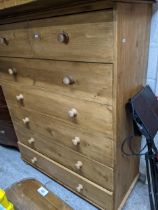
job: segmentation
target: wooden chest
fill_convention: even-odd
[[[16,147],[16,148],[18,147],[17,142],[18,141],[16,136],[12,121],[7,106],[2,89],[1,85],[0,88],[0,144],[2,145]]]
[[[145,82],[147,61],[152,1],[86,1],[61,0],[57,1],[46,1],[44,5],[39,1],[20,1],[16,1],[17,6],[11,1],[1,2],[0,23],[0,80],[18,138],[20,151],[23,159],[101,209],[108,210],[121,209],[138,177],[139,159],[125,157],[121,152],[121,143],[132,131],[130,120],[125,111],[125,105],[128,99],[142,87]],[[139,148],[138,140],[134,147]]]

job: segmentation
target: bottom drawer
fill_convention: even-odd
[[[65,186],[76,193],[80,196],[92,203],[98,207],[105,210],[112,210],[113,208],[113,193],[97,185],[85,178],[77,174],[63,166],[59,164],[39,153],[33,150],[19,142],[19,146],[22,156],[23,159],[28,162],[35,167],[39,169]]]

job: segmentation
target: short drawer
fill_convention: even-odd
[[[4,25],[0,25],[0,56],[4,56],[19,57],[33,57],[33,53],[29,40],[28,22],[21,22],[23,23],[8,24]]]
[[[73,191],[82,197],[82,196],[86,199],[94,204],[98,207],[105,210],[112,210],[113,208],[113,193],[97,185],[90,181],[75,173],[63,166],[50,159],[43,155],[39,153],[20,143],[19,142],[19,146],[22,156],[23,159],[28,162],[35,167],[39,169],[45,173]]]
[[[87,129],[90,133],[92,130],[100,132],[104,134],[109,138],[113,138],[112,106],[104,105],[100,104],[69,97],[51,92],[46,92],[46,91],[35,88],[30,89],[30,88],[18,85],[19,86],[13,86],[5,84],[3,88],[6,100],[8,104],[15,104],[19,105],[19,110],[25,108],[36,111],[36,112],[55,117],[67,123],[76,127],[76,128],[80,128]],[[28,117],[30,116],[25,116]]]
[[[0,80],[6,81],[11,83],[12,82],[16,84],[22,84],[28,86],[31,88],[35,86],[41,88],[51,91],[52,90],[56,90],[57,93],[65,95],[72,97],[75,97],[104,104],[112,105],[112,94],[113,72],[113,65],[111,64],[90,63],[72,62],[57,61],[47,60],[43,60],[15,58],[4,58],[0,57]]]
[[[34,148],[34,144],[29,143],[29,139],[33,137],[36,142],[36,136],[38,140],[38,135],[35,134],[41,134],[49,141],[53,144],[53,142],[67,147],[77,152],[78,152],[91,159],[99,162],[110,167],[114,167],[114,154],[113,141],[102,134],[94,131],[90,133],[85,130],[77,128],[73,127],[75,126],[70,126],[59,120],[54,118],[37,113],[31,110],[31,111],[24,109],[21,111],[18,110],[18,107],[10,105],[10,111],[16,132],[17,135],[21,137],[21,141],[30,146]],[[25,116],[29,116],[30,122],[29,126],[27,127],[24,125],[22,120]]]
[[[93,62],[100,62],[113,63],[113,44],[114,40],[113,33],[113,10],[105,10],[103,11],[91,12],[79,14],[69,15],[60,17],[56,17],[31,21],[22,23],[17,23],[5,25],[0,25],[0,56],[22,57],[33,58],[40,58],[60,60],[80,61]]]
[[[34,54],[34,57],[64,60],[77,61],[100,62],[104,62],[109,63],[113,62],[113,46],[114,41],[113,30],[113,10],[103,10],[105,11],[100,11],[71,15],[40,20],[30,21],[29,26],[30,37],[32,37],[31,42]]]

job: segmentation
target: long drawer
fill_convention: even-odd
[[[59,17],[55,17],[47,19],[43,19],[25,22],[26,23],[18,23],[2,25],[0,27],[0,56],[22,57],[35,58],[41,58],[63,60],[81,61],[100,62],[113,63],[113,10],[105,10],[103,11],[92,12],[80,14],[70,15]]]
[[[34,149],[55,161],[59,163],[73,171],[101,186],[111,191],[113,190],[113,169],[104,165],[103,165],[98,162],[89,159],[85,156],[84,156],[79,153],[75,152],[75,151],[63,146],[56,143],[50,139],[41,135],[41,134],[36,133],[34,136],[28,135],[19,134],[17,139],[23,143],[24,143],[29,140],[32,140],[32,137],[34,137],[34,144],[33,149]]]
[[[22,136],[21,141],[32,146],[35,144],[29,144],[29,139],[33,137],[36,142],[36,136],[38,133],[43,135],[49,141],[57,143],[67,147],[88,157],[112,168],[114,164],[113,161],[114,157],[113,150],[113,141],[102,134],[94,131],[90,133],[85,130],[87,129],[80,129],[73,126],[70,126],[59,120],[55,118],[51,118],[47,116],[38,113],[31,110],[31,111],[24,109],[19,111],[17,106],[10,105],[10,111],[16,132],[18,136]],[[22,120],[25,116],[29,116],[30,120],[29,126],[27,127],[23,124]]]
[[[69,188],[82,197],[82,196],[89,201],[95,203],[95,205],[102,209],[107,210],[112,210],[113,208],[113,193],[99,186],[88,180],[73,172],[61,165],[50,159],[39,153],[20,143],[19,142],[19,146],[23,159],[31,164],[35,167],[41,170],[45,173],[61,183],[65,186]]]
[[[64,96],[54,93],[45,92],[44,90],[40,90],[35,88],[30,89],[26,87],[22,86],[13,86],[5,84],[3,87],[4,93],[8,104],[19,104],[19,110],[25,108],[37,111],[38,113],[42,113],[46,115],[52,116],[60,119],[71,125],[85,129],[89,130],[91,133],[93,129],[104,134],[113,139],[112,116],[112,106],[104,105],[81,100]],[[23,98],[22,101],[17,100],[17,97],[21,96],[21,93]],[[25,116],[28,117],[30,116]]]
[[[28,86],[31,88],[35,86],[37,87],[46,89],[48,91],[54,90],[58,93],[62,95],[63,94],[71,97],[75,97],[104,104],[112,105],[112,94],[113,72],[113,65],[111,64],[90,63],[72,62],[57,61],[47,60],[43,60],[15,58],[8,58],[0,57],[0,80],[6,81],[10,83],[21,84]]]

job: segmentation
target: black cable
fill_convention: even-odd
[[[151,150],[144,153],[142,153],[147,146],[147,144],[145,144],[145,146],[137,153],[133,151],[132,147],[130,147],[130,149],[131,153],[129,153],[125,152],[125,151],[124,147],[127,142],[131,142],[131,140],[136,136],[132,135],[124,139],[123,143],[122,141],[121,149],[122,153],[127,156],[140,156],[147,155],[149,151],[150,153]]]

